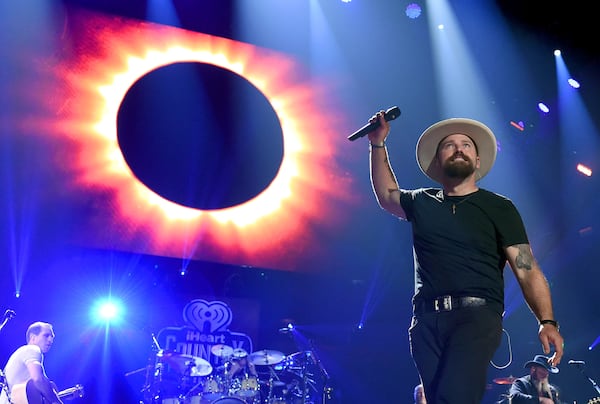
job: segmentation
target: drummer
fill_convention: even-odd
[[[257,372],[254,364],[248,360],[248,354],[244,349],[238,348],[234,349],[230,360],[230,366],[227,372],[230,379],[232,379],[240,377],[244,378],[249,376],[258,377],[258,373]]]

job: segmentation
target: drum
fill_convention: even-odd
[[[212,375],[207,378],[204,382],[201,397],[203,400],[212,401],[218,399],[222,397],[226,394],[224,390],[224,384],[220,376],[216,375]]]
[[[203,403],[203,400],[201,395],[194,395],[188,399],[189,403],[190,404],[201,404]],[[204,401],[204,402],[208,402],[209,401]]]
[[[257,378],[253,376],[246,376],[242,378],[237,380],[235,384],[236,385],[235,396],[247,398],[256,396],[259,392],[260,386]]]
[[[185,402],[185,404],[210,404],[215,400],[210,400],[200,394],[189,397]]]
[[[212,404],[245,404],[247,403],[243,400],[239,398],[233,397],[223,397],[221,398],[216,400],[211,403]]]

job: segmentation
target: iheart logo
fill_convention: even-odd
[[[185,321],[192,325],[200,331],[204,333],[210,333],[220,331],[226,331],[232,320],[232,310],[223,302],[217,301],[208,302],[199,298],[188,303],[185,307],[183,313]]]

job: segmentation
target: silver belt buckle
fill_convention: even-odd
[[[452,310],[452,297],[448,295],[446,295],[441,297],[434,300],[434,310],[437,312],[444,310],[442,311],[448,311]],[[440,302],[441,304],[442,307],[440,307]]]

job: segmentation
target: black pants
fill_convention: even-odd
[[[409,332],[411,353],[424,386],[427,404],[479,404],[485,392],[488,365],[500,343],[502,332],[502,316],[487,306],[462,308],[446,312],[414,314]]]

